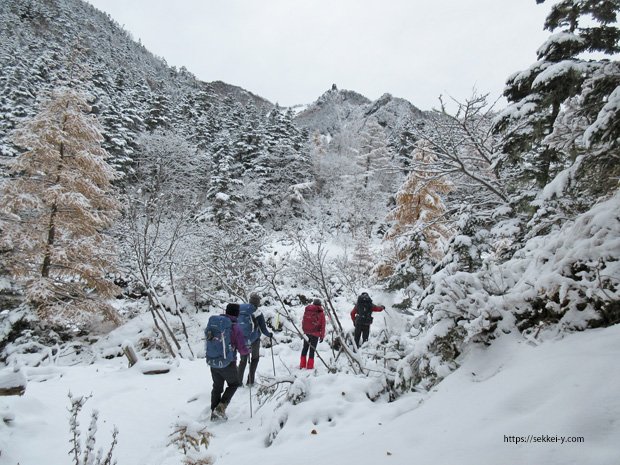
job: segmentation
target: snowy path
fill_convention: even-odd
[[[275,403],[264,405],[249,419],[249,389],[240,388],[229,408],[230,422],[207,426],[214,435],[209,450],[218,465],[236,465],[242,463],[293,463],[299,465],[337,462],[341,465],[424,464],[494,465],[501,464],[615,464],[620,452],[617,439],[620,435],[620,326],[579,333],[535,347],[507,335],[488,349],[477,348],[465,357],[462,367],[441,383],[421,404],[421,394],[410,394],[393,403],[368,401],[366,391],[376,388],[373,380],[346,375],[332,376],[319,369],[318,374],[302,372],[307,399],[295,406],[288,403],[274,412]],[[177,450],[166,446],[176,420],[198,420],[208,406],[211,380],[205,361],[183,361],[167,375],[146,376],[127,368],[124,360],[117,359],[88,366],[39,368],[26,371],[30,379],[25,396],[0,398],[0,412],[11,412],[16,418],[10,425],[0,424],[0,465],[60,465],[69,463],[68,394],[93,396],[86,404],[81,422],[84,430],[93,407],[100,411],[97,446],[107,447],[113,424],[120,430],[116,455],[119,465],[169,465],[181,463]],[[281,357],[292,366],[298,353],[281,347]],[[583,438],[583,442],[571,443],[550,442],[557,437]],[[272,367],[264,357],[258,371],[269,375]],[[541,442],[515,444],[517,435]],[[278,432],[271,446],[266,448],[266,440],[273,431]]]

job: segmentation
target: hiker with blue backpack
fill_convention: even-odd
[[[370,326],[373,321],[372,312],[382,312],[386,307],[382,305],[375,305],[367,292],[362,292],[359,296],[355,305],[350,314],[354,324],[354,340],[357,347],[360,348],[360,337],[362,337],[363,343],[368,341],[370,330]]]
[[[245,357],[249,352],[244,340],[243,334],[237,322],[240,309],[238,304],[228,304],[224,314],[211,316],[205,329],[206,345],[206,362],[210,366],[213,383],[211,395],[211,421],[227,421],[226,409],[237,389],[240,385],[236,361],[238,352]],[[223,389],[226,382],[226,390]]]
[[[250,364],[248,376],[246,384],[252,386],[255,381],[255,376],[260,354],[260,339],[261,333],[267,337],[272,338],[274,334],[268,331],[264,317],[261,313],[256,312],[261,303],[260,296],[256,293],[252,293],[249,298],[249,302],[240,305],[238,323],[244,337],[245,343],[250,351],[250,355],[242,355],[238,369],[238,374],[239,382],[243,385],[243,378],[248,359],[250,356]]]

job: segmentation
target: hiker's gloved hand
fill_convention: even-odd
[[[273,334],[271,331],[268,335],[269,338],[273,338]]]
[[[322,343],[324,339],[322,338],[320,338],[319,341],[320,342]]]
[[[381,305],[382,310],[385,310],[385,306],[383,305]]]

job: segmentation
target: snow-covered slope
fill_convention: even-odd
[[[87,76],[78,84],[89,92],[94,100],[94,110],[103,126],[106,140],[105,147],[114,157],[132,157],[137,133],[144,131],[143,122],[154,112],[164,114],[169,130],[171,125],[180,131],[184,125],[195,126],[199,115],[215,105],[228,100],[245,106],[251,104],[265,113],[273,108],[273,103],[242,88],[218,81],[208,83],[200,81],[184,67],[178,70],[150,52],[110,17],[82,0],[61,0],[46,2],[34,2],[23,0],[3,0],[0,4],[0,111],[0,156],[15,156],[20,152],[11,142],[11,132],[20,122],[36,113],[39,101],[51,90],[68,84],[70,75],[76,74],[74,69],[79,47],[80,76]]]
[[[306,396],[294,406],[280,391],[261,404],[253,389],[253,418],[249,409],[250,391],[246,388],[239,390],[229,408],[230,421],[218,425],[202,419],[208,407],[211,379],[204,360],[183,361],[168,374],[145,377],[136,368],[128,369],[123,359],[101,360],[89,366],[46,366],[24,369],[29,381],[25,396],[0,398],[0,413],[11,422],[0,423],[0,464],[40,465],[69,463],[68,391],[75,396],[92,394],[85,406],[81,423],[84,434],[92,408],[100,411],[96,447],[108,447],[113,424],[119,428],[119,440],[115,455],[120,465],[169,465],[181,463],[181,455],[169,442],[175,424],[205,425],[213,435],[207,454],[219,465],[250,463],[296,464],[337,463],[342,465],[419,464],[495,465],[500,464],[614,464],[618,460],[620,429],[620,364],[620,325],[570,335],[536,345],[507,335],[488,348],[477,347],[463,357],[462,366],[427,394],[411,393],[390,404],[383,397],[373,403],[368,397],[380,387],[377,379],[343,374],[329,375],[321,365],[313,372],[294,369],[299,347],[298,341],[274,347],[277,375],[291,380],[288,370],[297,377],[290,392]],[[266,377],[272,374],[271,356],[266,348],[258,372]]]

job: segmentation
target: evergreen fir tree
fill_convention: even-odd
[[[250,186],[249,199],[261,221],[276,220],[279,228],[292,215],[300,213],[299,192],[294,190],[294,186],[303,182],[311,175],[311,163],[309,153],[309,148],[304,139],[305,134],[296,127],[292,120],[292,113],[283,111],[277,105],[267,116],[264,124],[259,124],[253,134],[258,138],[256,147],[257,151],[250,168],[244,174],[245,185]]]
[[[240,216],[239,202],[242,200],[241,189],[241,181],[235,175],[235,165],[232,156],[226,152],[217,154],[216,160],[218,160],[217,169],[217,173],[212,178],[212,186],[208,193],[211,199],[213,205],[214,217],[218,225],[222,226],[239,220]]]
[[[15,55],[15,49],[7,47],[7,51],[1,52],[0,61],[0,112],[1,116],[0,121],[0,155],[7,156],[13,156],[18,154],[18,150],[12,143],[9,136],[22,119],[30,115],[35,96],[35,91],[39,82],[32,77],[27,65]]]
[[[242,121],[235,134],[234,144],[235,160],[239,163],[242,170],[244,172],[252,168],[260,152],[266,149],[266,135],[264,131],[264,126],[261,115],[256,107],[250,103],[245,106],[242,113],[243,116]]]
[[[409,174],[411,169],[410,165],[411,161],[411,155],[415,148],[417,141],[419,140],[414,129],[415,124],[409,117],[404,124],[398,135],[398,139],[391,142],[393,149],[396,154],[396,160],[398,165],[404,174]]]
[[[168,97],[162,93],[156,92],[150,102],[149,109],[145,121],[146,127],[151,133],[157,129],[164,129],[169,128],[171,123],[170,116],[170,103]]]
[[[142,117],[136,105],[137,101],[131,98],[132,93],[131,89],[113,94],[104,90],[98,89],[93,92],[98,99],[93,106],[97,106],[98,117],[105,129],[103,146],[110,155],[109,163],[120,173],[128,173],[131,169],[137,147],[137,140],[140,133],[146,129]]]
[[[599,60],[581,58],[583,52],[598,52],[611,55],[620,51],[618,43],[620,32],[614,25],[617,19],[618,0],[562,0],[553,6],[544,27],[553,33],[538,50],[538,61],[527,70],[515,74],[509,78],[504,94],[511,104],[498,116],[496,129],[504,134],[503,155],[498,164],[501,169],[510,171],[514,179],[513,192],[527,188],[539,189],[544,186],[560,172],[574,161],[574,156],[556,146],[545,142],[546,136],[551,133],[563,107],[568,101],[584,91],[584,85],[605,64]],[[618,75],[597,80],[599,97],[588,104],[596,104],[589,107],[584,106],[583,110],[590,115],[598,113],[606,98],[617,85]],[[545,0],[537,0],[538,4]]]

